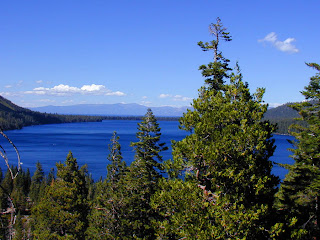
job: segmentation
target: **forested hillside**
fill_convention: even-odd
[[[289,126],[298,122],[294,119],[299,117],[299,116],[298,112],[291,107],[289,107],[295,103],[286,103],[286,104],[279,106],[275,108],[268,109],[268,110],[265,114],[263,119],[268,120],[272,123],[277,125],[276,133],[283,134],[289,134]]]
[[[60,123],[78,122],[93,121],[100,121],[104,118],[100,116],[94,116],[72,115],[63,115],[42,113],[29,110],[30,109],[23,108],[16,105],[4,97],[0,96],[0,127],[4,130],[19,129],[25,126],[45,124]]]
[[[268,109],[269,110],[265,113],[264,118],[271,120],[286,119],[291,119],[299,117],[299,116],[298,112],[291,107],[289,106],[293,104],[294,103],[287,103],[277,107]]]

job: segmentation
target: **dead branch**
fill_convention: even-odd
[[[14,174],[9,164],[9,158],[8,160],[7,154],[4,148],[0,144],[0,154],[1,156],[4,160],[9,172],[10,172],[11,176],[11,179],[12,183],[19,173],[21,168],[21,164],[20,155],[18,150],[14,143],[13,143],[3,131],[0,127],[0,133],[13,147],[14,148],[17,155],[18,162],[17,167],[17,172]],[[15,223],[16,215],[16,210],[13,202],[9,192],[0,185],[0,187],[7,196],[8,201],[8,205],[9,205],[6,211],[5,211],[0,214],[9,214],[11,215],[10,220],[8,227],[8,232],[7,236],[9,240],[11,240],[14,234],[14,230],[13,227]]]

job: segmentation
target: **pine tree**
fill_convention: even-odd
[[[30,170],[28,167],[27,170],[24,175],[24,180],[25,178],[24,183],[24,192],[26,196],[29,194],[31,183],[31,177]]]
[[[228,42],[232,40],[229,32],[226,32],[227,29],[224,27],[220,19],[221,18],[217,18],[217,22],[214,24],[210,24],[209,28],[209,32],[213,35],[214,39],[213,41],[203,43],[202,41],[198,42],[198,46],[199,45],[203,51],[207,51],[214,50],[214,62],[210,62],[209,64],[205,65],[201,65],[198,69],[202,71],[202,74],[205,78],[205,83],[208,84],[208,88],[218,90],[222,89],[226,78],[230,78],[228,72],[233,69],[228,67],[230,60],[223,57],[222,52],[218,49],[220,41],[224,41]]]
[[[155,239],[199,239],[203,240],[208,239],[208,240],[213,239],[211,232],[212,228],[210,220],[210,214],[208,210],[210,206],[204,204],[204,196],[202,190],[196,185],[198,185],[197,181],[188,179],[183,180],[178,178],[166,179],[162,178],[159,182],[159,188],[151,199],[151,206],[159,216],[155,219],[152,219],[152,224],[155,231]]]
[[[109,146],[109,154],[107,158],[111,163],[107,165],[107,182],[111,183],[112,191],[115,191],[117,189],[117,185],[120,180],[121,179],[122,179],[125,174],[127,170],[127,167],[125,161],[123,161],[123,159],[121,151],[121,146],[119,142],[119,137],[115,131],[111,139],[111,143]]]
[[[290,132],[297,139],[293,143],[295,147],[292,151],[295,162],[293,165],[284,165],[289,171],[284,180],[277,195],[279,200],[278,206],[283,215],[287,215],[286,233],[286,237],[305,239],[318,239],[320,235],[320,211],[319,207],[320,187],[320,66],[315,63],[309,63],[308,66],[313,68],[318,71],[316,75],[311,78],[309,84],[302,93],[307,101],[298,103],[292,105],[293,109],[297,110],[300,116],[299,121],[308,123],[306,127],[300,124],[291,125]]]
[[[87,232],[88,236],[88,239],[125,239],[126,234],[126,230],[123,226],[122,222],[122,218],[125,218],[125,214],[124,209],[125,209],[124,200],[124,179],[127,169],[126,163],[122,160],[121,147],[119,143],[119,136],[114,132],[109,145],[109,154],[107,158],[111,163],[107,165],[107,178],[103,181],[98,182],[92,210],[89,218],[90,224]]]
[[[269,160],[275,149],[274,142],[271,138],[275,127],[266,121],[262,121],[263,115],[267,109],[267,105],[263,103],[264,89],[258,88],[255,94],[251,94],[247,83],[243,82],[239,67],[232,73],[228,65],[228,61],[217,48],[221,40],[230,41],[231,38],[218,17],[217,23],[209,26],[215,39],[209,43],[198,43],[204,51],[214,50],[214,62],[199,67],[205,79],[205,84],[199,91],[199,97],[192,102],[193,110],[188,110],[180,120],[180,128],[191,132],[186,138],[173,145],[174,162],[170,164],[176,168],[171,171],[171,175],[176,176],[179,171],[188,169],[191,175],[198,183],[198,187],[203,190],[203,196],[204,206],[208,212],[205,216],[198,215],[199,221],[203,221],[202,217],[207,218],[210,228],[205,231],[210,233],[207,239],[232,239],[236,238],[259,239],[269,238],[268,233],[271,228],[270,217],[274,196],[278,182],[278,178],[271,174],[272,164]],[[193,224],[186,220],[184,224]],[[176,232],[180,231],[177,224]],[[189,232],[184,232],[186,237]]]
[[[12,191],[10,195],[13,201],[15,208],[24,213],[27,208],[30,206],[28,206],[27,197],[29,192],[30,180],[31,182],[30,172],[28,168],[26,172],[22,169],[21,169],[18,175],[13,179],[12,183],[13,183],[12,187]],[[14,169],[13,167],[13,172],[15,173],[19,170],[15,167]]]
[[[160,172],[159,172],[162,168],[161,162],[163,161],[161,154],[159,153],[168,149],[165,145],[165,143],[160,143],[161,130],[157,121],[150,107],[147,112],[143,118],[141,123],[138,123],[138,131],[136,135],[139,141],[137,142],[132,142],[130,146],[134,147],[136,153],[135,158],[136,163],[144,162],[147,172],[148,170],[150,180],[158,178],[160,176]]]
[[[55,179],[55,172],[54,168],[51,168],[49,172],[47,177],[45,178],[46,182],[46,185],[50,185]]]
[[[60,163],[56,164],[57,168],[57,179],[51,182],[51,185],[46,188],[45,193],[38,204],[32,208],[32,216],[34,220],[34,230],[33,234],[36,239],[84,239],[87,226],[88,203],[87,198],[88,191],[86,186],[85,177],[82,170],[79,168],[76,160],[70,151],[64,164]]]
[[[160,140],[161,134],[159,125],[151,109],[148,109],[146,114],[138,125],[138,131],[136,135],[139,141],[130,144],[135,148],[135,159],[130,166],[125,181],[126,181],[125,188],[126,186],[125,196],[127,201],[126,206],[127,217],[123,220],[123,224],[126,226],[128,234],[128,239],[132,238],[145,239],[154,239],[154,231],[152,227],[151,220],[158,218],[151,206],[151,198],[157,188],[158,181],[161,176],[160,172],[162,169],[162,157],[160,154],[162,151],[167,150],[165,143],[161,143]]]
[[[14,228],[14,235],[13,240],[21,240],[28,239],[26,235],[26,229],[24,228],[23,219],[21,215],[20,211],[19,211],[16,217]]]
[[[44,179],[44,172],[42,166],[40,162],[37,162],[36,165],[36,170],[33,175],[31,181],[30,191],[29,195],[32,201],[36,203],[42,195],[44,190],[45,184],[43,183]]]

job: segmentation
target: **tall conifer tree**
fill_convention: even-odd
[[[135,150],[135,159],[130,166],[126,178],[126,196],[128,201],[126,204],[126,208],[127,216],[124,220],[127,227],[128,235],[128,239],[132,238],[143,239],[155,239],[154,231],[150,222],[157,217],[154,211],[151,207],[151,198],[157,188],[158,181],[161,176],[160,172],[162,168],[162,159],[161,152],[168,148],[160,140],[161,134],[159,125],[151,109],[148,109],[140,124],[138,124],[138,131],[136,135],[139,141],[131,143]]]
[[[126,213],[125,210],[124,187],[124,180],[127,170],[126,163],[123,161],[121,151],[121,146],[119,142],[119,136],[114,132],[109,145],[109,154],[107,159],[111,162],[107,167],[108,172],[107,177],[102,183],[102,181],[98,182],[92,210],[89,218],[90,224],[87,232],[88,236],[88,239],[125,239],[126,235],[126,230],[122,221],[125,217]]]
[[[243,81],[238,64],[234,73],[228,66],[229,62],[218,49],[221,40],[230,41],[231,38],[218,17],[217,23],[210,25],[210,31],[215,39],[210,42],[199,42],[198,45],[205,51],[214,50],[214,61],[199,67],[205,79],[205,84],[199,91],[199,97],[192,102],[193,110],[188,110],[180,120],[180,128],[191,132],[186,138],[174,144],[174,163],[170,164],[176,168],[170,171],[176,176],[178,170],[188,169],[191,175],[198,183],[198,187],[203,190],[203,207],[207,209],[207,215],[198,216],[200,222],[205,218],[209,223],[204,230],[208,239],[264,239],[268,238],[271,230],[270,216],[273,198],[278,182],[278,178],[271,174],[272,164],[269,160],[275,149],[274,142],[271,138],[275,127],[266,121],[262,121],[263,115],[267,109],[267,105],[263,103],[262,98],[265,90],[259,87],[254,95],[249,92],[248,84]],[[181,217],[176,226],[175,230],[188,236],[188,230],[178,227],[192,224]],[[168,219],[169,225],[175,223]],[[200,226],[199,231],[204,229]],[[180,169],[176,167],[180,165]],[[171,229],[175,226],[171,225]]]
[[[84,239],[87,226],[87,216],[89,208],[88,209],[87,196],[88,192],[85,181],[85,176],[79,167],[76,160],[70,151],[64,164],[62,163],[57,163],[57,179],[52,181],[50,186],[46,187],[46,192],[37,205],[33,207],[32,212],[34,223],[34,229],[33,234],[36,239]]]
[[[37,162],[36,167],[36,172],[35,170],[33,177],[32,175],[30,190],[29,196],[30,196],[32,202],[38,202],[39,199],[42,195],[46,184],[44,182],[44,172],[42,166],[40,162]]]
[[[288,216],[287,223],[287,235],[284,237],[299,239],[318,239],[320,235],[320,211],[319,207],[320,201],[320,115],[320,65],[313,63],[306,64],[318,71],[315,76],[311,77],[309,84],[302,93],[307,101],[294,104],[291,106],[299,112],[300,118],[298,119],[300,123],[305,122],[308,124],[305,128],[302,124],[295,124],[291,126],[290,133],[297,139],[294,141],[293,158],[296,162],[292,165],[284,165],[289,171],[281,185],[278,195],[279,202],[278,206],[284,214]]]

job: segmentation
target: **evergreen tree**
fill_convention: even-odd
[[[26,196],[29,194],[31,183],[31,177],[30,170],[28,167],[27,170],[24,175],[24,192]]]
[[[44,172],[42,166],[40,162],[37,162],[36,165],[36,170],[31,180],[30,192],[29,195],[31,199],[31,201],[36,203],[42,195],[44,190],[45,185],[44,182]]]
[[[124,179],[127,169],[126,163],[122,160],[121,147],[119,143],[119,136],[114,132],[109,145],[109,154],[107,158],[111,163],[106,167],[108,171],[106,180],[98,182],[92,211],[89,218],[90,224],[87,232],[88,236],[88,239],[125,239],[126,234],[126,230],[123,226],[122,222],[122,218],[125,218],[124,206]]]
[[[55,172],[54,168],[51,168],[49,173],[48,174],[48,175],[45,180],[46,180],[46,185],[51,185],[51,184],[55,179]]]
[[[29,184],[31,180],[30,173],[29,169],[25,172],[22,168],[19,173],[12,181],[12,190],[10,194],[12,200],[14,204],[15,208],[21,211],[21,213],[25,213],[25,210],[29,207],[28,205],[27,198],[29,191]],[[16,167],[14,168],[13,169],[13,174],[17,173],[18,169]]]
[[[279,181],[277,177],[271,174],[272,164],[269,160],[275,149],[274,142],[271,138],[275,127],[267,121],[262,121],[263,115],[267,109],[267,105],[263,103],[262,98],[265,90],[261,88],[257,89],[256,93],[251,94],[247,83],[243,82],[238,64],[235,72],[232,72],[228,65],[229,60],[225,59],[218,50],[220,40],[231,41],[230,37],[218,18],[217,23],[209,26],[215,39],[209,43],[198,43],[204,51],[214,50],[214,62],[199,67],[205,79],[205,84],[199,91],[199,97],[192,102],[193,110],[188,110],[180,120],[180,128],[191,132],[186,138],[173,145],[174,162],[170,164],[176,169],[171,170],[171,176],[176,176],[180,170],[190,170],[190,174],[198,183],[198,187],[203,190],[203,203],[208,212],[207,215],[198,215],[198,223],[206,218],[209,223],[210,228],[206,230],[209,234],[208,239],[233,239],[237,238],[258,239],[267,239],[271,228],[270,216],[276,187]],[[185,224],[193,224],[186,219]],[[184,237],[188,236],[189,232],[184,232]],[[175,231],[180,231],[177,225]]]
[[[88,203],[87,198],[88,190],[86,186],[85,177],[82,170],[79,168],[76,160],[70,151],[64,164],[60,163],[57,164],[57,179],[52,181],[50,186],[47,187],[44,195],[36,206],[33,207],[32,214],[34,221],[34,230],[33,234],[36,239],[84,239],[87,226]]]
[[[147,112],[143,118],[141,123],[138,123],[138,131],[136,135],[139,141],[137,142],[132,142],[130,146],[134,147],[136,153],[135,158],[136,163],[144,162],[147,171],[149,175],[149,179],[157,179],[160,175],[160,171],[162,167],[161,163],[163,159],[159,152],[165,151],[169,148],[165,146],[165,143],[160,143],[161,129],[150,107]]]
[[[154,231],[152,227],[151,220],[158,218],[151,206],[151,196],[156,192],[158,180],[161,176],[160,171],[163,168],[161,164],[162,160],[161,151],[167,150],[165,143],[161,143],[160,140],[161,134],[159,125],[151,109],[148,109],[146,114],[138,125],[138,131],[136,135],[139,141],[131,144],[135,149],[136,153],[134,162],[130,165],[128,173],[126,175],[125,194],[126,200],[126,209],[127,215],[123,222],[127,229],[128,239],[136,238],[139,239],[154,239]]]
[[[119,137],[115,131],[111,139],[111,143],[109,146],[109,154],[107,158],[111,163],[107,165],[107,180],[111,185],[113,191],[117,190],[117,185],[120,180],[121,179],[122,179],[125,174],[127,170],[127,167],[125,161],[123,161],[123,159],[121,151],[121,146],[119,142]]]
[[[221,18],[217,18],[217,22],[214,24],[210,24],[209,29],[210,33],[213,35],[214,39],[213,41],[203,43],[202,41],[198,42],[198,46],[199,45],[203,51],[208,51],[213,50],[214,54],[214,62],[210,62],[209,64],[205,65],[201,65],[198,69],[202,71],[202,74],[205,78],[205,83],[208,84],[208,88],[218,90],[222,89],[226,78],[230,78],[228,72],[233,69],[228,67],[230,60],[223,57],[222,52],[218,49],[220,41],[225,41],[227,42],[232,40],[229,32],[226,32],[227,29],[224,27],[220,19]]]
[[[297,139],[294,141],[293,158],[296,162],[292,165],[284,165],[289,171],[281,185],[280,190],[277,196],[279,200],[278,205],[281,213],[287,217],[285,237],[299,239],[318,239],[320,235],[320,211],[319,207],[320,201],[319,199],[320,195],[320,66],[315,63],[306,64],[318,71],[316,75],[311,78],[309,84],[302,93],[305,97],[306,101],[304,102],[293,104],[292,107],[299,112],[300,118],[298,119],[301,123],[305,122],[309,125],[305,126],[300,124],[293,124],[290,129],[290,133]]]
[[[28,239],[26,235],[26,231],[23,225],[23,221],[24,222],[22,217],[20,211],[19,211],[16,217],[14,228],[14,233],[13,240],[21,240]]]
[[[211,206],[203,204],[204,198],[202,190],[197,185],[199,184],[195,181],[190,179],[186,180],[175,178],[169,180],[164,178],[159,181],[159,188],[151,199],[151,206],[156,211],[159,216],[151,221],[155,230],[155,239],[199,239],[203,240],[208,239],[213,239],[211,232],[212,228],[210,220],[210,214],[208,210]]]
[[[3,172],[0,166],[0,183],[3,179]]]

